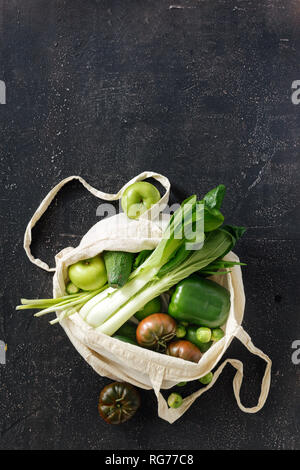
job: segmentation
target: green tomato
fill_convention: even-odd
[[[178,325],[176,329],[176,337],[181,338],[183,338],[186,334],[186,328],[182,325]]]
[[[136,182],[129,186],[124,192],[122,196],[121,202],[122,208],[129,218],[135,219],[140,217],[143,213],[160,200],[161,196],[157,188],[153,185],[147,182]]]
[[[184,382],[180,382],[175,386],[182,387],[184,386],[188,383],[186,381],[182,381]]]
[[[68,274],[69,274],[69,278],[73,284],[84,291],[88,291],[98,289],[103,286],[104,286],[107,281],[107,276],[104,262],[101,256],[98,255],[94,257],[89,259],[79,261],[69,267]]]
[[[214,373],[210,372],[209,373],[199,379],[200,382],[205,385],[209,384],[212,380],[213,378],[213,374]]]
[[[177,408],[181,406],[183,400],[180,394],[176,393],[171,393],[169,396],[167,401],[170,408]]]
[[[213,343],[212,341],[207,342],[209,343],[204,343],[198,340],[196,333],[198,328],[195,326],[192,325],[188,327],[186,336],[185,340],[186,339],[194,344],[199,348],[202,353],[204,353],[210,348]]]
[[[141,321],[142,320],[148,316],[155,313],[159,313],[161,310],[161,301],[159,296],[150,301],[144,306],[142,310],[138,311],[135,315],[136,318]]]
[[[211,339],[214,341],[218,341],[223,338],[225,334],[223,330],[220,328],[214,328],[216,329],[212,329]]]
[[[74,284],[70,281],[70,283],[69,281],[66,287],[66,293],[70,295],[79,293],[80,291],[80,289]]]
[[[196,334],[198,341],[200,341],[202,343],[208,343],[211,339],[211,332],[210,328],[205,327],[201,327],[197,329]]]

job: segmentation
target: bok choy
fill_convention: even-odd
[[[121,288],[110,293],[106,296],[100,295],[94,298],[91,302],[87,302],[81,310],[80,314],[91,326],[96,327],[102,324],[114,314],[118,309],[158,275],[161,269],[170,262],[171,266],[168,270],[184,260],[188,256],[191,254],[191,249],[195,247],[199,249],[202,246],[204,238],[203,225],[203,214],[204,204],[197,201],[196,196],[192,196],[183,202],[179,209],[172,216],[160,242],[156,248],[152,253],[131,275],[128,282]],[[189,250],[186,249],[187,243],[191,245]]]

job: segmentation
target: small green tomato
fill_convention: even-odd
[[[189,323],[186,321],[180,321],[180,325],[183,325],[185,328],[188,327]]]
[[[216,329],[212,329],[211,338],[214,341],[218,341],[223,338],[225,334],[223,330],[220,328],[214,328]]]
[[[186,385],[188,383],[186,381],[181,381],[183,382],[179,382],[177,385],[178,387],[182,387]]]
[[[180,394],[176,393],[171,393],[168,398],[168,401],[167,401],[170,408],[179,408],[181,405],[183,400]]]
[[[204,327],[199,327],[196,332],[196,336],[198,340],[199,341],[203,343],[208,343],[211,339],[211,332],[210,328]]]
[[[176,329],[176,337],[181,338],[183,338],[186,334],[186,330],[184,326],[179,324]]]
[[[66,293],[69,295],[76,294],[80,292],[80,289],[74,284],[70,281],[70,283],[69,281],[66,287]]]
[[[213,378],[213,374],[214,373],[210,372],[209,373],[199,379],[200,382],[205,385],[209,384],[212,380]]]

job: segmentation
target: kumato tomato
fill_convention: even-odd
[[[138,344],[143,347],[155,350],[159,352],[163,352],[166,350],[167,344],[170,341],[175,337],[177,324],[175,320],[170,316],[166,314],[162,313],[156,313],[148,316],[140,322],[137,328],[136,332],[136,336]]]
[[[130,384],[123,382],[113,382],[102,389],[99,400],[98,409],[101,417],[109,424],[120,424],[129,420],[136,412],[140,405],[140,396],[137,390]]]
[[[193,362],[198,363],[198,362],[202,356],[202,354],[198,347],[189,341],[183,340],[179,340],[171,343],[169,345],[167,349],[166,353],[171,356],[180,358],[189,361]]]

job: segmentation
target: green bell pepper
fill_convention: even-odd
[[[228,290],[216,283],[210,280],[204,279],[196,275],[193,275],[180,282],[177,286],[169,304],[168,313],[178,321],[187,321],[195,325],[204,326],[210,328],[215,328],[221,326],[226,322],[230,308],[230,294]]]

